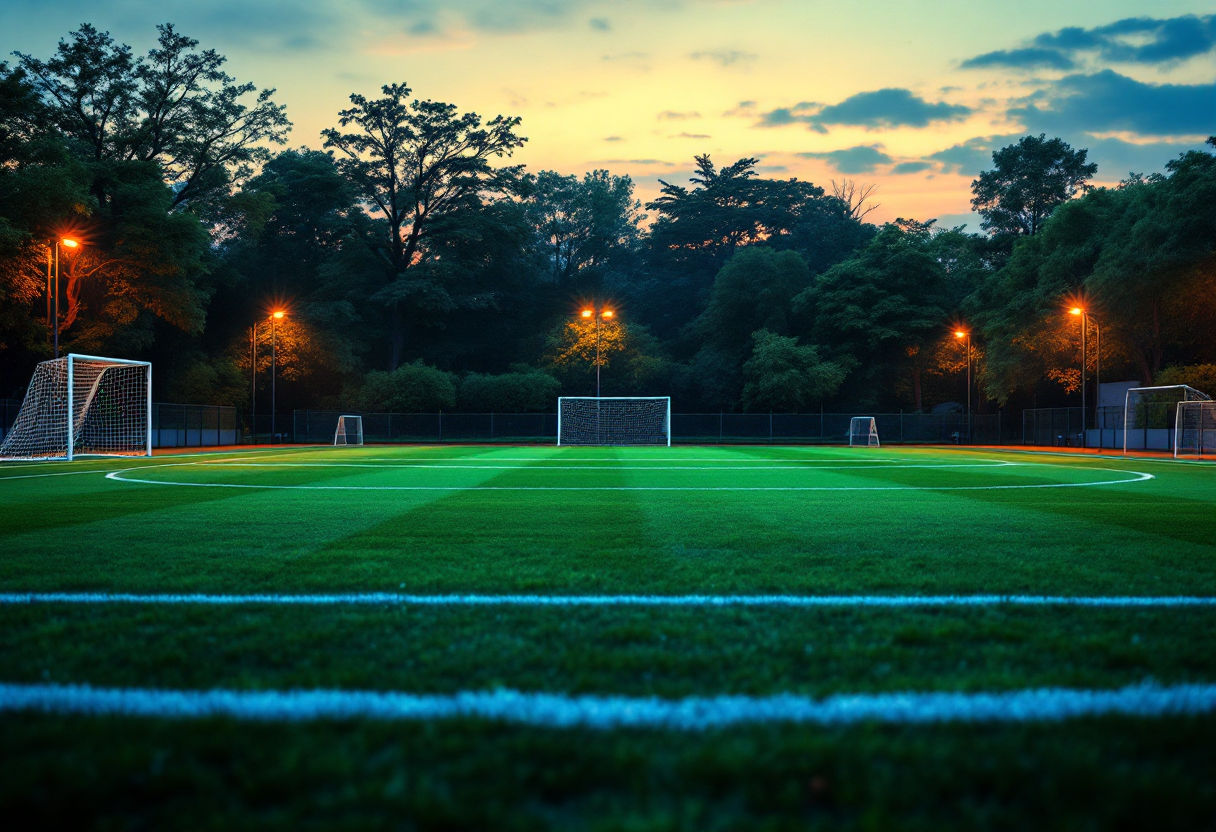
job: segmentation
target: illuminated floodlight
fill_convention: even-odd
[[[581,315],[584,318],[590,318],[594,314],[592,310],[582,310]]]

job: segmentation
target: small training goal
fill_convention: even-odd
[[[1179,402],[1176,413],[1175,442],[1174,457],[1209,457],[1216,456],[1216,402],[1208,401]]]
[[[78,456],[151,456],[152,444],[151,405],[151,363],[74,354],[42,362],[36,368],[15,423],[0,445],[0,460],[70,460]]]
[[[646,445],[671,445],[670,397],[561,397],[558,401],[557,445],[604,445],[623,446]]]
[[[852,417],[850,421],[849,434],[849,446],[879,447],[880,443],[876,425],[875,417]]]
[[[364,445],[363,434],[362,417],[358,415],[342,415],[338,418],[333,445],[338,446],[360,446]]]

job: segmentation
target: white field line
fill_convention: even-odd
[[[196,465],[223,468],[350,468],[373,469],[482,470],[518,470],[538,472],[560,470],[611,472],[624,470],[633,471],[663,471],[676,470],[720,473],[750,470],[766,471],[875,470],[871,467],[855,465],[827,465],[810,468],[804,465],[784,466],[777,465],[720,467],[691,465],[673,466],[617,464],[611,467],[579,465],[542,465],[432,464],[420,464],[409,462],[397,462],[388,464],[356,462],[242,462],[224,461],[192,463]],[[884,470],[1005,467],[1032,464],[1000,461],[954,464],[894,465]]]
[[[977,595],[631,595],[443,594],[429,595],[397,593],[295,594],[155,594],[90,592],[76,593],[32,593],[0,593],[0,605],[53,604],[214,605],[290,605],[313,606],[348,605],[387,605],[453,607],[465,606],[608,607],[781,607],[804,608],[833,607],[918,607],[1057,606],[1135,608],[1216,606],[1216,596],[1113,596]]]
[[[1136,471],[1113,469],[1088,469],[1135,475],[1129,479],[1121,479],[1074,483],[1052,483],[976,486],[496,486],[480,485],[470,486],[448,485],[403,486],[303,485],[250,484],[246,483],[207,483],[144,479],[123,475],[143,469],[134,468],[108,473],[105,478],[119,482],[164,486],[275,490],[389,491],[512,491],[615,492],[638,491],[689,492],[846,492],[869,491],[964,491],[1066,488],[1129,484],[1155,479],[1154,475]]]
[[[0,711],[182,719],[220,717],[262,721],[305,721],[323,719],[364,719],[419,722],[446,719],[484,719],[548,728],[643,728],[698,731],[741,725],[776,723],[846,725],[864,722],[911,724],[1057,721],[1111,715],[1146,718],[1216,712],[1216,685],[1199,684],[1164,686],[1151,683],[1107,690],[1050,688],[978,693],[914,692],[833,695],[820,699],[795,694],[696,696],[677,699],[607,695],[575,695],[497,690],[440,694],[331,690],[251,691],[216,689],[200,691],[128,688],[97,688],[85,685],[0,684]]]
[[[0,476],[0,481],[9,480],[18,480],[36,478],[56,477],[74,475],[93,474],[97,475],[102,474],[107,475],[124,471],[143,470],[154,468],[172,467],[186,465],[205,464],[203,463],[167,463],[159,464],[151,462],[136,468],[122,469],[118,471],[113,471],[102,469],[95,469],[79,471],[54,472],[48,473],[11,476]],[[242,457],[236,459],[254,459],[254,457]]]

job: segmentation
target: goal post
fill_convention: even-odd
[[[152,456],[151,363],[77,354],[70,354],[65,357],[42,362],[36,367],[15,423],[0,445],[0,460],[71,460],[78,456]]]
[[[1123,450],[1125,454],[1130,450],[1157,450],[1178,452],[1181,405],[1194,402],[1210,402],[1211,398],[1205,393],[1187,385],[1164,385],[1131,388],[1126,391],[1123,424]]]
[[[1178,403],[1176,412],[1174,457],[1195,457],[1199,458],[1216,456],[1216,402],[1208,401],[1189,401]]]
[[[622,446],[645,445],[671,445],[671,422],[670,397],[559,397],[558,404],[557,445],[605,445]]]
[[[872,417],[852,417],[850,421],[849,436],[849,446],[879,447],[880,443],[876,425],[876,419]]]
[[[362,416],[358,415],[339,415],[334,438],[334,446],[360,446],[364,445],[363,436]]]

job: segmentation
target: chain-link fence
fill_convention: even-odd
[[[236,408],[224,406],[152,403],[152,448],[195,447],[239,444],[243,440],[242,429]],[[0,441],[4,438],[16,421],[22,402],[17,399],[0,399]]]
[[[981,443],[991,445],[1014,439],[1010,436],[1002,437],[1003,422],[1000,414],[973,415],[970,432],[964,414],[885,413],[742,414],[724,413],[673,413],[671,428],[673,442],[698,443],[778,443],[787,442],[848,443],[849,421],[857,415],[874,416],[882,443],[954,444]],[[357,410],[339,411],[295,410],[292,420],[292,440],[299,443],[332,443],[339,415],[362,415],[365,442],[557,442],[557,416],[552,413],[513,414],[493,413],[425,414],[363,413]]]

